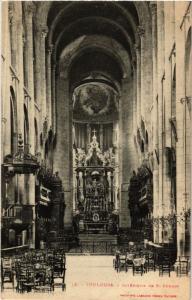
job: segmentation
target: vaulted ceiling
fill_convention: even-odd
[[[73,84],[78,82],[80,78],[87,76],[89,72],[99,71],[107,74],[116,81],[120,82],[124,75],[126,68],[131,69],[131,64],[135,59],[135,49],[134,45],[139,41],[137,26],[145,25],[143,20],[148,20],[150,14],[149,7],[147,3],[128,1],[76,1],[72,2],[68,1],[46,1],[44,2],[36,2],[37,8],[37,18],[40,22],[44,21],[48,27],[47,46],[54,44],[55,58],[58,62],[63,52],[70,44],[72,50],[75,42],[82,37],[89,38],[93,36],[97,37],[96,41],[92,42],[91,39],[87,39],[87,50],[85,50],[72,61],[72,65],[70,69],[70,74]],[[117,58],[119,54],[124,61],[128,57],[129,62],[123,71]],[[100,39],[99,37],[105,37],[112,42],[104,42],[97,45]],[[125,56],[121,50],[121,55],[119,49],[121,48],[126,54]],[[128,70],[129,74],[132,71]]]

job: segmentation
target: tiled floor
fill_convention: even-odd
[[[48,294],[32,293],[19,294],[7,288],[1,295],[2,299],[10,299],[14,300],[19,299],[53,299],[57,300],[61,299],[72,300],[119,300],[128,299],[139,300],[143,299],[147,300],[160,299],[165,299],[190,300],[189,295],[189,278],[185,277],[177,278],[173,271],[170,278],[167,275],[159,278],[158,271],[155,272],[151,271],[145,274],[141,278],[140,274],[133,277],[131,270],[126,273],[124,271],[117,273],[112,266],[113,256],[91,256],[87,255],[85,256],[67,256],[66,287],[66,291],[62,293],[61,289],[57,289],[53,292]]]

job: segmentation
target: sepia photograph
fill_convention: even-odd
[[[5,1],[1,2],[1,196],[1,299],[22,300],[34,299],[67,300],[150,300],[163,299],[190,300],[191,260],[191,199],[192,123],[191,118],[192,82],[192,1],[17,1]]]

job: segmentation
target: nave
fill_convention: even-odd
[[[153,245],[153,251],[158,248],[172,256],[171,269],[164,263],[172,278],[181,262],[187,263],[190,251],[191,183],[191,80],[192,70],[191,24],[192,1],[82,1],[2,1],[2,53],[1,57],[2,73],[2,144],[1,167],[2,172],[1,211],[1,236],[2,256],[7,256],[10,250],[15,257],[19,251],[33,253],[35,262],[39,252],[45,263],[44,274],[49,267],[50,273],[54,277],[54,266],[58,263],[56,254],[52,253],[52,262],[48,257],[49,248],[59,252],[63,248],[67,259],[66,290],[63,294],[72,297],[76,290],[72,285],[72,272],[81,277],[82,268],[87,270],[86,277],[93,270],[92,280],[108,274],[96,268],[87,268],[98,256],[98,266],[106,263],[101,261],[104,254],[111,268],[106,268],[114,279],[133,277],[134,264],[139,260],[144,262],[138,268],[144,280],[151,274],[159,278],[159,271],[144,272],[149,256],[136,247],[130,268],[127,250],[129,243]],[[19,272],[26,269],[31,264],[27,254],[25,267],[19,262]],[[32,265],[31,274],[36,272]],[[78,288],[83,294],[83,286]],[[52,289],[53,279],[49,283]],[[113,269],[113,258],[116,262]]]
[[[76,300],[77,298],[85,300],[94,300],[98,299],[105,300],[118,300],[123,298],[132,299],[140,299],[141,297],[145,299],[153,299],[160,298],[161,295],[166,295],[167,299],[175,298],[174,295],[177,295],[177,299],[182,300],[186,300],[185,295],[189,289],[189,282],[185,280],[185,276],[177,277],[174,271],[171,272],[171,276],[166,276],[162,278],[161,282],[159,282],[159,276],[158,271],[153,272],[153,271],[148,272],[141,278],[140,274],[133,276],[132,271],[129,269],[126,273],[123,269],[119,272],[117,272],[112,268],[114,256],[93,256],[88,254],[88,255],[79,256],[71,255],[66,255],[66,276],[65,280],[66,284],[66,289],[62,294],[60,288],[54,290],[54,292],[37,294],[38,293],[17,293],[11,289],[4,289],[3,295],[3,299],[26,299],[34,299],[38,297],[42,299],[51,299],[54,295],[54,299],[58,299]],[[155,298],[151,297],[155,295],[157,296]]]

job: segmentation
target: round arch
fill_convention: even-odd
[[[123,76],[121,77],[125,78],[129,77],[130,74],[131,76],[131,68],[130,59],[127,53],[121,45],[116,41],[105,36],[101,36],[95,35],[84,38],[82,38],[78,44],[77,42],[73,48],[72,45],[69,45],[65,48],[60,57],[60,64],[59,62],[60,67],[60,71],[62,71],[62,77],[67,78],[69,73],[70,67],[73,61],[76,59],[89,49],[97,49],[102,52],[103,52],[113,58],[119,65],[122,71]]]
[[[17,135],[17,107],[16,98],[14,90],[12,86],[10,86],[10,125],[11,129],[10,136],[11,154],[13,154],[16,150],[16,145],[17,139],[16,141]]]
[[[93,17],[86,17],[79,19],[72,23],[66,26],[64,30],[62,30],[57,39],[55,43],[55,48],[56,56],[60,55],[58,54],[61,42],[63,39],[66,43],[66,39],[65,37],[70,35],[69,32],[73,32],[76,28],[84,27],[84,34],[85,36],[87,31],[89,27],[84,25],[92,23],[94,22],[95,24],[98,23],[98,24],[102,23],[109,27],[110,29],[114,28],[114,31],[117,31],[123,35],[122,39],[124,39],[127,45],[126,49],[127,48],[129,55],[133,55],[133,51],[134,47],[133,46],[134,42],[129,35],[125,29],[120,25],[114,21],[112,20],[101,17],[95,17],[91,16]],[[95,33],[96,36],[99,33]],[[117,41],[118,37],[117,35],[116,39]],[[120,44],[120,41],[117,42]],[[63,44],[62,47],[63,49]]]

